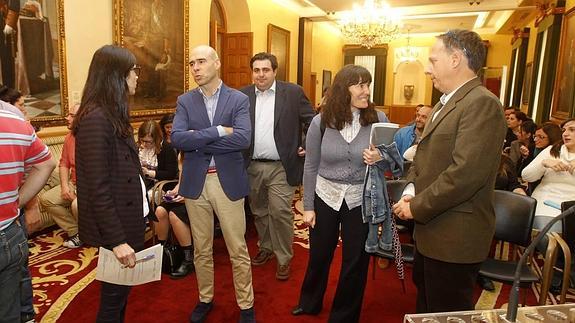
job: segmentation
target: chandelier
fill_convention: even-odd
[[[397,59],[401,62],[412,62],[417,60],[419,55],[419,49],[410,45],[410,29],[412,28],[407,28],[407,46],[396,49],[395,54]]]
[[[398,37],[401,23],[399,14],[388,5],[382,2],[374,3],[374,0],[366,0],[362,7],[355,5],[353,10],[344,14],[340,23],[343,36],[351,43],[361,44],[364,47],[370,48],[378,44],[386,43]]]

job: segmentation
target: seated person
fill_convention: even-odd
[[[527,166],[523,169],[522,176],[523,180],[530,182],[541,180],[540,184],[533,191],[532,195],[537,201],[536,215],[533,226],[534,229],[541,229],[554,217],[560,214],[560,209],[556,207],[564,201],[575,200],[575,119],[569,119],[561,124],[562,132],[562,141],[546,148]],[[562,232],[561,223],[557,222],[552,228],[551,231]]]
[[[25,102],[24,97],[20,92],[16,90],[6,86],[0,86],[0,100],[9,103],[14,106],[20,110],[28,121],[29,117],[25,108],[24,103]]]
[[[42,208],[51,215],[57,225],[67,232],[68,238],[62,245],[68,248],[77,248],[82,245],[78,233],[78,214],[76,192],[75,152],[75,138],[71,132],[66,135],[59,164],[60,185],[56,186],[39,196],[39,203]],[[68,124],[68,128],[70,128],[80,104],[76,104],[70,108],[69,112],[66,118]]]
[[[542,151],[549,146],[561,141],[562,139],[562,132],[560,127],[556,124],[552,122],[546,122],[537,129],[534,136],[533,136],[535,148],[534,151],[534,158]]]
[[[394,136],[394,140],[397,146],[399,153],[403,156],[407,149],[417,144],[429,117],[432,110],[431,106],[421,104],[417,106],[416,115],[415,121],[410,125],[404,127],[398,130]]]
[[[169,191],[164,195],[167,197],[163,203],[157,208],[155,214],[158,219],[168,219],[169,223],[180,246],[184,253],[184,258],[180,266],[175,271],[170,274],[170,278],[177,279],[182,278],[186,276],[194,270],[193,258],[193,248],[188,214],[185,205],[183,204],[184,198],[178,195],[179,183],[173,189]]]
[[[534,153],[535,145],[533,137],[536,131],[537,127],[535,123],[531,120],[528,120],[524,122],[523,121],[519,129],[518,139],[512,142],[510,146],[509,153],[509,157],[516,169],[517,173],[521,173],[524,167],[528,165],[532,161],[534,157]]]
[[[508,152],[510,146],[513,141],[517,140],[519,135],[520,129],[520,125],[525,121],[529,120],[526,114],[520,111],[513,108],[513,110],[507,109],[505,111],[506,115],[505,116],[508,127],[506,137],[504,142],[503,151]],[[506,112],[511,111],[510,114]]]
[[[165,180],[173,180],[178,178],[178,169],[177,154],[175,150],[171,145],[168,132],[163,138],[161,128],[154,120],[148,120],[141,125],[138,132],[139,155],[143,173],[145,175],[147,188],[150,189],[155,182]]]

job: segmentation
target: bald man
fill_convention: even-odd
[[[215,50],[208,46],[198,46],[191,51],[190,70],[199,87],[178,97],[171,138],[174,148],[184,151],[184,159],[179,194],[184,197],[189,217],[194,247],[194,261],[199,292],[199,300],[190,317],[190,322],[203,322],[213,307],[214,283],[213,254],[212,250],[213,240],[214,210],[218,218],[232,265],[235,291],[237,303],[240,308],[240,322],[255,322],[254,301],[250,259],[244,236],[246,227],[244,209],[244,198],[248,193],[248,176],[244,165],[242,151],[250,148],[251,130],[248,96],[224,85],[218,75],[221,63]]]

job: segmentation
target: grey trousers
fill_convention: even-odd
[[[264,162],[252,161],[248,168],[248,172],[250,184],[250,190],[249,199],[251,212],[254,216],[254,223],[258,233],[260,250],[266,250],[274,253],[279,265],[284,265],[290,262],[293,256],[293,251],[292,247],[294,234],[294,215],[292,211],[292,204],[295,188],[287,183],[286,173],[280,161],[274,162]]]

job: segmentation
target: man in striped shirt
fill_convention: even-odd
[[[28,255],[27,240],[20,224],[17,220],[19,213],[19,209],[38,193],[45,184],[55,166],[48,149],[36,136],[34,130],[30,124],[15,114],[4,110],[0,110],[0,267],[0,322],[20,322],[20,282],[22,273],[20,265]]]

